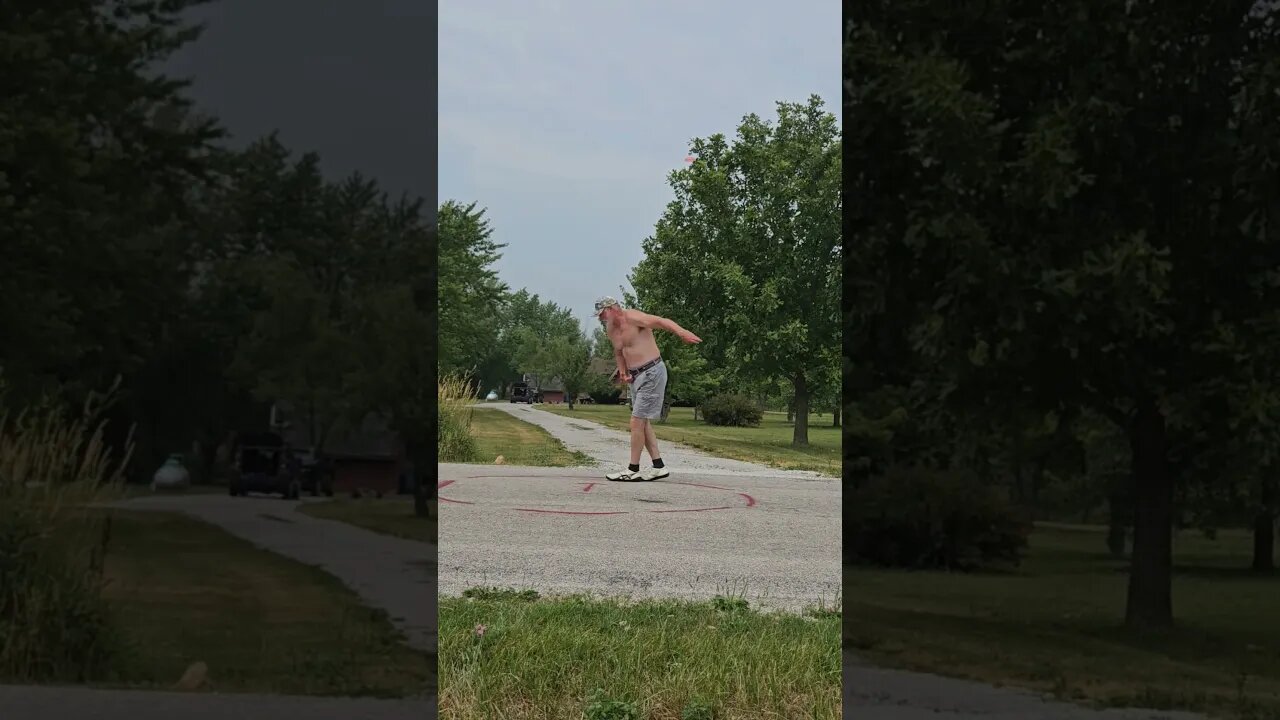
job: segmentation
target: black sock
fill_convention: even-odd
[[[662,458],[653,458],[652,461],[652,466],[656,469],[660,469],[664,468],[664,464]]]
[[[638,472],[640,468],[639,464],[630,464],[629,463],[628,468],[631,472]]]

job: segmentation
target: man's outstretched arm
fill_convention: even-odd
[[[701,338],[669,319],[629,309],[628,313],[631,320],[641,327],[664,330],[674,334],[686,343],[701,343]]]

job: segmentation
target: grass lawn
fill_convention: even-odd
[[[298,508],[300,512],[316,517],[340,521],[392,536],[425,542],[435,542],[437,535],[437,516],[433,511],[431,519],[421,518],[415,515],[413,496],[390,496],[392,497],[351,499],[340,498],[318,502],[304,503]]]
[[[433,672],[428,656],[399,644],[399,636],[383,612],[363,607],[353,593],[323,571],[260,549],[213,526],[178,514],[138,511],[113,511],[110,548],[106,559],[107,595],[116,611],[128,649],[125,661],[114,668],[113,685],[171,687],[192,662],[206,662],[212,690],[328,695],[408,696],[422,693]]]
[[[595,463],[584,454],[567,450],[563,444],[540,427],[520,420],[501,410],[486,408],[475,408],[472,420],[471,432],[477,443],[480,463],[491,463],[501,454],[506,465],[553,467],[589,466]]]
[[[782,614],[760,614],[727,601],[716,604],[657,601],[629,604],[618,601],[580,598],[542,599],[523,598],[514,591],[479,591],[477,598],[441,598],[439,616],[440,715],[456,719],[556,720],[561,718],[675,720],[685,717],[727,720],[798,718],[832,720],[840,717],[841,669],[837,617],[829,613],[816,618]],[[694,715],[699,706],[709,712]]]
[[[1106,555],[1104,527],[1042,525],[1032,534],[1028,558],[1016,572],[979,574],[896,572],[845,567],[845,641],[857,653],[879,664],[1052,692],[1060,697],[1109,706],[1140,706],[1201,711],[1225,717],[1280,718],[1280,575],[1249,572],[1251,538],[1242,531],[1225,531],[1213,542],[1194,532],[1180,533],[1175,541],[1174,631],[1145,635],[1122,630],[1127,578],[1124,564]]]
[[[653,426],[658,438],[700,449],[717,456],[761,464],[782,469],[812,470],[834,477],[840,476],[841,452],[841,429],[831,426],[832,416],[826,413],[820,418],[810,414],[809,447],[797,448],[792,446],[793,426],[787,423],[785,413],[765,413],[760,426],[755,428],[717,427],[693,419],[693,408],[672,408],[666,423],[655,422]],[[630,407],[623,405],[580,405],[570,412],[567,405],[540,404],[538,408],[566,416],[596,422],[618,430],[629,431]]]

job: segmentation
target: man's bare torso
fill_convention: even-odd
[[[651,329],[636,324],[625,312],[622,317],[607,324],[606,331],[614,349],[621,352],[628,369],[632,369],[659,357],[660,353]]]

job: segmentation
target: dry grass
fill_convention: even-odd
[[[212,690],[299,694],[401,697],[421,693],[434,673],[427,655],[406,647],[384,612],[363,606],[353,592],[327,573],[258,548],[211,525],[178,514],[112,510],[113,534],[105,571],[110,583],[106,594],[128,648],[126,659],[109,680],[110,684],[133,686],[169,686],[191,662],[207,663]]]
[[[476,443],[471,431],[472,419],[471,405],[477,400],[476,387],[468,382],[463,376],[456,374],[442,375],[438,383],[438,462],[453,462],[464,463],[476,461],[478,454]]]
[[[122,471],[132,447],[127,442],[124,457],[114,458],[104,440],[105,424],[99,419],[107,397],[98,395],[87,400],[79,416],[70,418],[51,402],[22,411],[0,406],[0,589],[0,677],[11,681],[32,680],[77,681],[106,671],[116,659],[119,647],[102,594],[102,566],[110,528],[101,515],[86,517],[83,508],[88,504],[115,499],[121,495]]]
[[[570,451],[558,440],[541,427],[522,421],[502,410],[486,408],[476,408],[472,420],[472,433],[476,441],[478,462],[491,463],[501,454],[506,464],[522,466],[561,467],[590,466],[595,464],[591,458],[580,452]]]

